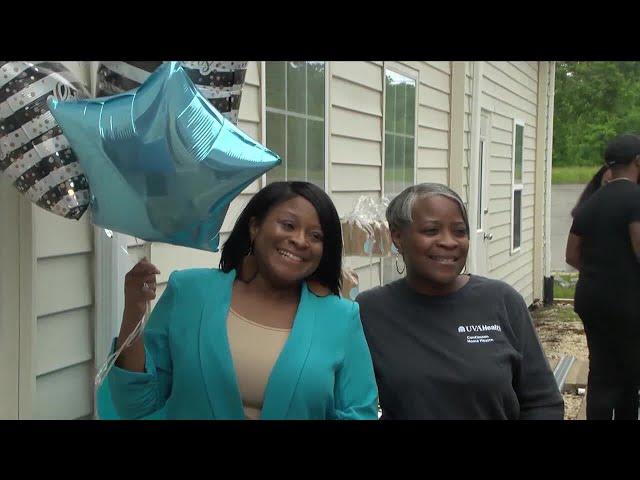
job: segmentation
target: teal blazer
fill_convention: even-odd
[[[167,286],[151,315],[144,334],[145,356],[145,372],[131,372],[114,366],[107,377],[110,399],[118,415],[126,419],[144,418],[156,412],[151,418],[184,419],[244,419],[243,407],[228,341],[226,323],[236,271],[225,273],[217,269],[190,269],[171,273]],[[319,297],[310,292],[305,281],[291,332],[271,372],[265,391],[261,419],[377,419],[378,394],[371,357],[362,329],[358,304],[334,295]]]

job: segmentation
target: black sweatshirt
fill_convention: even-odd
[[[362,322],[373,360],[384,419],[563,419],[564,403],[547,360],[544,355],[525,303],[519,293],[506,283],[473,275],[463,287],[452,294],[441,296],[427,296],[410,289],[405,278],[364,292],[358,296]]]
[[[581,238],[580,275],[576,287],[574,307],[585,325],[588,341],[595,342],[606,352],[598,356],[598,367],[608,364],[609,381],[621,375],[640,383],[640,302],[637,295],[640,290],[640,265],[633,249],[629,229],[631,223],[640,221],[640,187],[631,181],[616,180],[610,182],[597,191],[578,209],[570,231]]]
[[[640,287],[640,265],[632,247],[629,229],[629,223],[640,221],[640,187],[631,181],[617,180],[609,183],[601,188],[577,210],[570,232],[581,237],[581,257],[580,276],[576,290],[575,305],[578,312],[605,306],[608,313],[616,308],[616,315],[630,316],[640,320],[640,303],[637,298]]]

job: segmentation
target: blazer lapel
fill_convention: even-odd
[[[306,282],[303,282],[301,297],[290,335],[272,370],[265,391],[261,419],[282,419],[286,418],[302,371],[311,347],[316,318],[315,313],[315,296],[309,292]]]
[[[212,282],[205,292],[200,325],[199,344],[200,360],[205,384],[214,418],[221,419],[244,419],[244,412],[228,340],[226,322],[231,302],[232,288],[236,273],[234,269],[228,273],[215,277],[222,280]]]

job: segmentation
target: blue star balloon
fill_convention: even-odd
[[[230,203],[236,196],[257,178],[281,162],[278,156],[248,136],[223,117],[199,92],[178,62],[169,62],[159,67],[139,88],[109,97],[71,101],[48,100],[50,110],[61,127],[85,172],[91,191],[90,207],[94,224],[143,239],[213,251],[218,251],[220,229]]]

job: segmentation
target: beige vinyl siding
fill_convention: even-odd
[[[459,192],[463,200],[468,208],[470,200],[469,196],[471,193],[470,183],[472,177],[470,168],[471,164],[472,111],[473,99],[473,62],[465,62],[465,80],[464,119],[464,140],[463,173],[463,192]]]
[[[92,362],[83,362],[38,377],[36,384],[35,419],[85,419],[92,414],[93,406],[93,384],[94,368]]]
[[[380,260],[375,258],[357,257],[345,257],[345,265],[353,269],[359,277],[359,291],[361,292],[370,288],[380,285],[381,265]]]
[[[533,250],[535,158],[537,99],[537,63],[534,68],[526,62],[485,62],[482,85],[484,104],[492,110],[491,144],[490,148],[491,154],[488,182],[490,186],[488,228],[493,234],[493,238],[488,247],[488,264],[490,276],[508,282],[522,294],[528,304],[533,301]],[[514,118],[524,121],[523,191],[522,198],[522,233],[520,250],[511,253],[512,218],[511,205],[512,188],[513,122]]]
[[[87,214],[79,221],[67,220],[38,208],[33,208],[35,249],[37,258],[34,290],[36,315],[35,363],[36,391],[34,419],[76,419],[92,414],[93,394],[91,378],[93,374],[93,231]]]
[[[449,181],[449,136],[450,122],[451,62],[410,62],[419,72],[420,84],[418,90],[418,98],[417,165],[416,182],[436,182],[448,185]]]
[[[360,196],[365,195],[380,198],[382,187],[382,137],[384,125],[383,120],[383,66],[374,62],[330,62],[329,105],[329,192],[337,208],[339,215],[343,216],[351,211]],[[378,259],[368,259],[360,257],[346,257],[345,265],[354,269],[359,277],[360,291],[380,284],[380,264]]]

